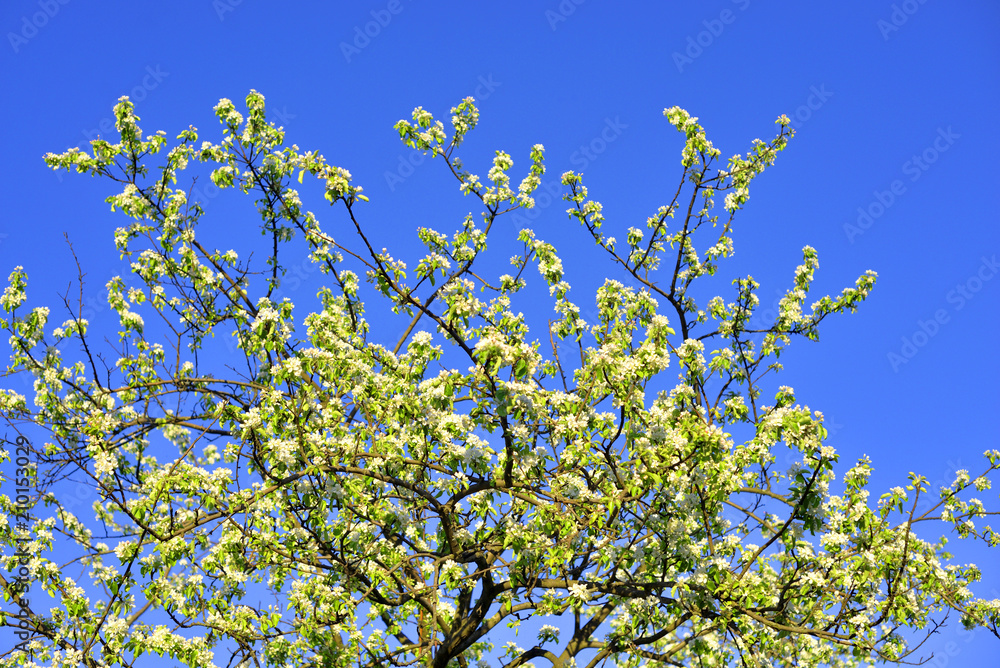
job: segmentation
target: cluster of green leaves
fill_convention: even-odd
[[[415,234],[426,250],[408,279],[407,263],[373,247],[361,221],[367,199],[346,170],[284,141],[284,132],[265,121],[263,95],[249,93],[246,118],[226,99],[215,108],[223,129],[220,143],[201,142],[194,127],[181,133],[157,173],[148,165],[168,144],[162,132],[144,138],[127,97],[114,108],[122,140],[45,156],[49,166],[99,176],[120,185],[107,202],[133,219],[114,239],[143,286],[128,288],[119,276],[108,283],[108,302],[121,321],[115,368],[102,368],[79,307],[57,328],[48,328],[48,308],[25,309],[27,275],[15,268],[0,303],[13,352],[5,373],[35,376],[33,404],[12,389],[0,390],[0,411],[9,426],[43,428],[49,435],[30,470],[41,500],[32,530],[0,521],[4,569],[12,571],[23,548],[36,587],[56,600],[51,610],[15,598],[8,578],[0,624],[25,630],[29,637],[0,666],[29,665],[29,655],[53,665],[128,666],[145,654],[168,656],[187,666],[486,666],[491,656],[512,668],[540,659],[550,665],[853,666],[906,657],[910,649],[900,628],[922,629],[956,609],[965,624],[997,627],[1000,604],[974,598],[968,588],[980,572],[949,564],[944,541],[919,540],[913,527],[935,519],[996,546],[998,535],[976,523],[992,512],[962,492],[988,489],[1000,452],[975,480],[965,472],[923,511],[916,510],[928,482],[920,477],[869,504],[867,459],[845,472],[843,494],[832,494],[837,453],[827,444],[822,415],[797,404],[791,388],[780,387],[768,405],[763,381],[794,334],[814,338],[824,317],[857,308],[876,282],[870,271],[841,294],[804,306],[818,257],[808,246],[772,325],[753,328],[757,284],[750,276],[735,280],[730,302],[720,295],[699,306],[690,288],[733,252],[732,225],[756,177],[772,164],[793,133],[781,116],[776,137],[730,159],[725,170],[698,120],[676,106],[663,113],[684,136],[678,190],[639,228],[628,228],[625,251],[604,230],[602,208],[573,171],[562,175],[569,216],[583,226],[633,288],[609,277],[596,293],[596,321],[583,321],[554,246],[522,228],[511,272],[491,279],[472,269],[506,213],[532,205],[545,168],[543,146],[531,147],[527,175],[511,188],[512,156],[497,150],[485,182],[465,168],[455,152],[480,117],[471,97],[452,109],[451,134],[422,107],[395,126],[405,144],[438,157],[480,209],[447,234],[422,226]],[[236,250],[206,248],[196,232],[205,212],[178,183],[191,161],[208,165],[215,185],[253,195],[270,245],[266,290],[251,298],[251,269]],[[301,318],[288,298],[277,301],[288,245],[297,234],[306,240],[309,260],[332,280],[316,294],[322,308]],[[294,189],[308,173],[342,212],[350,242],[330,236]],[[528,303],[530,312],[554,307],[559,316],[540,340],[518,309],[533,264],[549,288],[551,304]],[[235,338],[249,371],[220,377],[204,368],[197,353],[215,336]],[[378,340],[365,317],[366,290],[409,321],[399,341]],[[56,492],[67,477],[97,491],[92,516],[76,517]],[[497,646],[497,631],[531,618],[546,622],[531,647]],[[85,587],[69,577],[57,554],[84,566]],[[775,451],[785,446],[797,454],[787,471],[775,466]],[[13,513],[13,500],[0,496],[0,513]],[[81,358],[64,360],[73,343]]]

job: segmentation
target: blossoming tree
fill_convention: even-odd
[[[214,109],[223,126],[221,142],[202,141],[191,127],[170,148],[163,132],[144,137],[127,97],[114,108],[121,140],[44,156],[49,166],[95,175],[119,185],[108,203],[134,220],[114,234],[118,249],[131,263],[137,288],[116,277],[106,287],[121,328],[114,362],[106,365],[79,305],[66,300],[67,319],[52,329],[49,308],[25,308],[27,275],[15,267],[2,298],[12,355],[5,376],[33,375],[34,396],[0,392],[1,415],[18,436],[17,485],[32,490],[30,502],[2,495],[4,625],[20,639],[0,665],[140,666],[157,654],[188,666],[555,666],[852,666],[904,658],[949,612],[997,634],[1000,602],[975,599],[967,586],[980,577],[976,567],[952,565],[943,539],[924,540],[934,525],[996,545],[1000,540],[981,520],[991,513],[969,493],[988,489],[1000,452],[988,451],[982,473],[959,472],[952,486],[933,491],[919,474],[872,502],[868,497],[869,460],[838,470],[820,414],[798,404],[790,387],[765,387],[779,355],[796,335],[814,339],[826,316],[856,309],[876,283],[871,271],[838,296],[805,302],[818,260],[808,246],[773,323],[755,324],[757,282],[742,277],[703,304],[698,300],[733,247],[731,229],[753,179],[770,167],[793,133],[781,116],[776,136],[723,164],[695,117],[674,106],[664,116],[684,136],[679,183],[673,197],[619,242],[604,232],[602,209],[575,172],[561,175],[569,212],[607,257],[609,279],[596,291],[596,315],[585,322],[554,247],[531,231],[497,224],[506,213],[528,206],[544,172],[543,146],[533,146],[523,181],[511,186],[512,157],[498,150],[485,181],[465,168],[456,153],[480,117],[471,97],[452,109],[450,130],[421,107],[395,126],[406,145],[437,157],[478,210],[446,232],[419,227],[420,259],[413,267],[372,246],[365,222],[365,196],[346,170],[284,141],[284,132],[265,121],[264,97],[251,91],[245,117],[225,98]],[[261,277],[238,252],[205,245],[204,211],[179,181],[198,162],[208,164],[214,184],[254,195],[271,256]],[[304,316],[276,292],[296,247],[327,276],[316,312]],[[343,231],[332,237],[292,186],[316,177]],[[488,274],[481,259],[489,240],[511,233],[521,248],[504,275]],[[211,368],[198,352],[219,340],[236,341],[245,370]],[[375,298],[401,319],[399,340],[377,336],[366,313]],[[59,491],[71,480],[94,489],[92,512],[71,508]],[[548,299],[527,298],[534,266],[549,289]],[[542,330],[516,307],[558,314]],[[775,464],[779,447],[793,452],[790,467]]]

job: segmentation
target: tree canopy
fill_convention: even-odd
[[[347,170],[285,141],[284,131],[266,120],[263,95],[251,90],[244,115],[226,98],[215,107],[223,135],[215,144],[190,127],[169,146],[164,132],[143,136],[132,102],[123,97],[114,109],[120,140],[44,156],[49,167],[98,176],[116,186],[107,203],[133,220],[113,234],[138,283],[130,288],[120,276],[107,283],[108,305],[119,317],[118,342],[98,343],[78,300],[65,299],[63,323],[52,328],[49,307],[26,308],[28,276],[15,267],[1,299],[11,352],[5,377],[33,376],[33,398],[9,388],[0,391],[17,493],[0,496],[4,604],[0,621],[21,639],[0,665],[133,666],[156,654],[188,666],[681,666],[853,666],[918,657],[919,641],[955,612],[963,625],[998,631],[1000,602],[976,598],[969,589],[981,572],[952,562],[942,532],[999,544],[976,493],[990,489],[1000,452],[988,451],[981,471],[959,471],[952,485],[935,490],[918,474],[872,501],[868,458],[842,466],[818,412],[798,403],[792,388],[770,382],[792,338],[816,339],[823,319],[859,307],[876,284],[871,270],[839,294],[805,304],[819,256],[807,246],[773,321],[759,323],[757,284],[749,275],[723,285],[716,270],[733,252],[733,225],[754,179],[771,166],[794,133],[783,115],[773,137],[724,162],[696,118],[676,106],[663,113],[683,138],[676,190],[642,225],[619,229],[606,221],[579,173],[561,174],[568,214],[606,257],[606,278],[594,297],[575,303],[557,248],[531,230],[497,222],[532,205],[545,170],[543,146],[531,146],[522,181],[512,185],[513,157],[497,150],[484,180],[467,169],[457,154],[480,117],[472,97],[451,108],[450,129],[420,106],[394,126],[405,145],[434,156],[476,210],[441,230],[419,226],[409,263],[373,246],[364,194]],[[245,248],[215,249],[206,210],[193,197],[189,170],[208,169],[214,185],[253,196],[270,257],[265,266],[253,265]],[[305,259],[326,277],[315,312],[304,315],[279,291],[291,265]],[[244,362],[223,368],[208,353],[218,341],[234,341]],[[82,513],[62,493],[71,483],[95,490],[93,507]],[[519,248],[503,275],[486,255],[488,243]],[[328,226],[304,206],[312,191],[335,207]],[[395,330],[376,323],[373,304],[384,304],[400,324]],[[793,453],[788,467],[775,461],[784,449]]]

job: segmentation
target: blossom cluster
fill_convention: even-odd
[[[530,208],[544,172],[544,147],[533,145],[519,186],[516,156],[497,150],[484,179],[466,169],[455,153],[481,119],[471,97],[451,109],[451,134],[422,106],[395,126],[404,144],[437,157],[480,213],[456,221],[453,233],[419,227],[420,251],[375,249],[364,226],[366,198],[348,170],[284,142],[284,131],[266,122],[263,95],[251,90],[243,113],[227,98],[214,107],[223,135],[215,144],[183,131],[153,180],[148,165],[167,145],[163,133],[143,137],[130,100],[114,107],[121,140],[45,156],[49,166],[93,174],[125,185],[107,203],[131,219],[114,237],[138,282],[129,288],[120,276],[107,283],[108,305],[118,317],[117,360],[103,365],[89,323],[76,316],[53,329],[47,307],[26,308],[28,275],[15,267],[0,300],[11,350],[9,373],[33,377],[33,396],[0,389],[0,416],[49,431],[31,473],[43,500],[32,532],[12,521],[16,501],[0,495],[0,556],[8,570],[22,565],[57,604],[50,611],[4,608],[0,624],[24,629],[31,641],[0,660],[0,668],[37,662],[127,667],[149,653],[195,668],[229,665],[306,666],[486,665],[498,654],[519,666],[536,656],[560,656],[558,665],[762,665],[765,657],[793,657],[802,666],[841,666],[905,658],[911,647],[899,627],[928,628],[955,610],[966,625],[996,629],[1000,604],[972,595],[980,570],[951,563],[945,541],[924,538],[928,521],[996,547],[1000,537],[983,519],[995,513],[975,495],[990,489],[1000,454],[990,450],[983,472],[959,471],[953,484],[936,491],[919,474],[870,501],[871,461],[863,459],[841,473],[821,414],[800,402],[791,387],[770,384],[779,356],[797,335],[814,339],[824,318],[859,307],[876,283],[870,271],[839,295],[805,305],[819,257],[808,245],[773,322],[759,324],[757,283],[747,275],[713,292],[712,276],[734,250],[732,226],[755,178],[772,165],[792,134],[784,117],[776,136],[717,168],[720,153],[696,118],[677,106],[664,110],[669,123],[684,135],[678,193],[639,226],[623,225],[608,237],[603,209],[575,172],[562,174],[568,216],[590,234],[610,270],[587,303],[570,299],[572,271],[553,244],[526,227],[503,241],[518,248],[504,274],[479,258],[506,228],[495,221],[517,208]],[[270,255],[260,282],[245,249],[212,249],[198,229],[203,212],[177,185],[182,171],[203,167],[218,186],[254,195]],[[274,294],[299,232],[308,258],[327,278],[309,315]],[[357,237],[353,243],[327,233],[291,181],[309,175]],[[494,629],[542,619],[535,648],[498,644]],[[242,362],[227,370],[204,360],[213,337],[236,342]],[[402,324],[390,337],[367,310],[381,298]],[[86,514],[64,493],[69,480],[86,490]],[[80,566],[82,579],[59,567],[69,553]],[[156,339],[168,331],[178,343],[169,353]],[[777,465],[778,449],[791,453],[788,466]]]

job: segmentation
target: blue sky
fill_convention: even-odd
[[[752,273],[766,306],[786,287],[807,243],[820,252],[815,294],[837,293],[868,268],[880,274],[874,294],[858,313],[828,320],[820,343],[796,342],[786,356],[782,383],[795,386],[800,401],[825,413],[845,467],[865,453],[874,460],[873,495],[904,481],[911,469],[942,483],[957,467],[979,472],[983,450],[998,447],[997,314],[1000,303],[1000,237],[989,197],[996,176],[975,166],[1000,152],[995,113],[1000,106],[1000,6],[993,2],[925,0],[812,3],[715,0],[710,2],[628,3],[572,0],[484,4],[403,0],[346,3],[185,0],[161,3],[6,0],[0,8],[3,159],[0,163],[0,275],[22,264],[29,274],[29,304],[54,306],[77,274],[63,233],[67,233],[88,276],[86,298],[100,317],[101,285],[122,270],[111,235],[126,219],[107,210],[112,184],[46,169],[41,155],[113,136],[112,107],[120,95],[131,95],[146,133],[163,128],[171,138],[192,123],[207,137],[221,136],[211,110],[221,96],[241,104],[251,87],[266,95],[270,118],[286,128],[288,142],[322,152],[331,163],[348,168],[371,199],[368,222],[377,245],[412,249],[418,224],[450,229],[468,207],[441,166],[402,146],[392,125],[419,104],[442,118],[466,95],[477,97],[482,121],[463,149],[469,166],[483,174],[495,148],[508,151],[523,171],[531,144],[545,144],[549,183],[568,168],[583,172],[592,197],[604,203],[609,228],[639,226],[669,195],[679,173],[680,137],[662,116],[663,107],[679,105],[698,117],[723,156],[746,151],[752,139],[772,136],[776,116],[787,113],[798,133],[772,169],[754,184],[747,208],[738,217],[730,276]],[[582,258],[593,244],[556,203],[540,209],[531,226],[560,250],[578,301],[606,274]],[[962,634],[952,624],[926,646],[956,664],[987,667],[998,646],[984,633]],[[220,236],[260,241],[253,216],[203,188],[207,225]],[[1000,569],[985,551],[956,545],[956,553],[987,571],[977,594],[1000,596]],[[328,214],[321,201],[307,204],[321,217]]]

